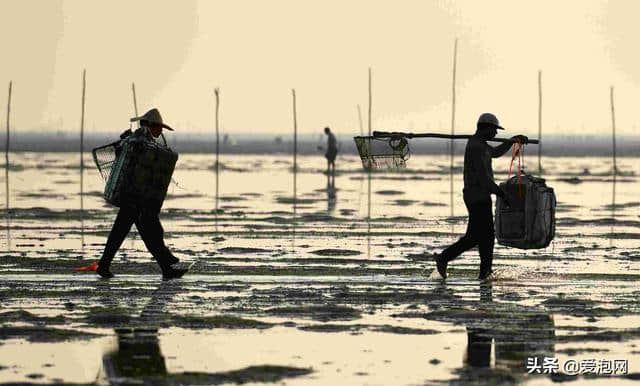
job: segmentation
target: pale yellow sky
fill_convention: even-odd
[[[214,86],[222,88],[222,126],[231,133],[291,131],[291,87],[298,93],[299,128],[302,133],[318,132],[328,124],[341,134],[359,132],[356,104],[360,104],[366,119],[368,66],[373,68],[374,106],[373,129],[449,131],[451,115],[451,70],[454,38],[459,38],[456,128],[460,132],[473,131],[478,113],[493,111],[507,128],[526,133],[537,133],[537,70],[543,69],[543,124],[548,133],[608,133],[610,129],[609,85],[616,86],[616,119],[619,133],[634,134],[640,120],[634,113],[640,94],[640,54],[636,53],[640,2],[631,0],[573,0],[355,1],[279,1],[175,1],[7,0],[0,2],[0,39],[4,57],[0,63],[0,106],[5,106],[8,80],[14,80],[12,125],[17,131],[45,127],[78,131],[80,118],[81,72],[86,66],[88,79],[86,123],[87,131],[117,131],[126,126],[133,111],[130,83],[136,81],[139,110],[158,106],[166,121],[181,131],[198,131],[212,129]]]

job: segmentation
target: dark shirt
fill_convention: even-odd
[[[492,158],[496,158],[501,156],[507,152],[511,146],[511,143],[504,143],[496,147],[489,146],[477,132],[468,141],[465,149],[464,166],[464,186],[463,193],[465,201],[469,203],[473,203],[490,200],[490,194],[502,195],[502,193],[499,187],[495,184],[492,168]]]
[[[329,131],[328,136],[327,148],[326,157],[329,158],[335,158],[336,155],[338,151],[337,147],[337,143],[335,135]]]

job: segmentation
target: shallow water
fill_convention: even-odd
[[[98,280],[91,274],[72,274],[71,270],[98,258],[116,212],[101,199],[102,182],[95,168],[86,168],[81,196],[78,157],[69,153],[11,154],[11,164],[22,166],[9,172],[9,211],[4,209],[0,245],[0,382],[107,382],[142,380],[167,383],[276,382],[320,384],[401,384],[491,382],[546,384],[577,379],[579,383],[630,382],[640,374],[640,307],[637,281],[640,277],[640,200],[638,194],[639,159],[621,158],[618,167],[628,175],[612,178],[609,158],[545,158],[545,177],[558,197],[556,240],[547,248],[528,252],[496,245],[494,260],[496,278],[488,288],[477,283],[478,253],[472,250],[451,264],[445,285],[432,272],[433,266],[408,257],[440,250],[464,233],[467,215],[461,196],[461,173],[455,173],[452,193],[447,157],[412,156],[406,173],[362,173],[357,157],[339,157],[334,190],[321,170],[325,164],[321,157],[300,157],[295,190],[290,156],[248,156],[224,156],[217,198],[211,155],[181,155],[161,216],[167,243],[185,264],[194,264],[189,274],[179,282],[164,282],[136,232],[126,240],[111,269],[118,275],[111,281]],[[561,364],[570,359],[628,359],[630,376],[594,376],[528,375],[525,367],[527,356],[557,357]],[[493,161],[497,181],[505,179],[510,160],[506,157]],[[152,369],[145,373],[119,368],[120,358],[139,357],[132,367]]]

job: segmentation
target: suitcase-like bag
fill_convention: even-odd
[[[124,204],[139,207],[151,208],[157,210],[161,208],[167,192],[178,157],[178,154],[167,147],[141,136],[131,135],[121,142],[119,153],[111,168],[104,192],[104,197],[106,201],[118,207]]]
[[[500,188],[508,194],[511,206],[506,206],[502,199],[498,198],[496,203],[495,224],[496,238],[499,244],[520,249],[538,249],[547,247],[555,236],[555,221],[556,199],[553,188],[547,186],[544,179],[524,174],[519,177],[515,176],[500,184]]]

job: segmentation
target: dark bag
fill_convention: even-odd
[[[547,247],[555,236],[555,220],[556,198],[553,188],[547,186],[544,179],[525,174],[519,177],[515,176],[500,184],[500,188],[508,195],[512,207],[507,207],[501,198],[497,198],[495,218],[496,238],[499,244],[520,249],[538,249]]]

